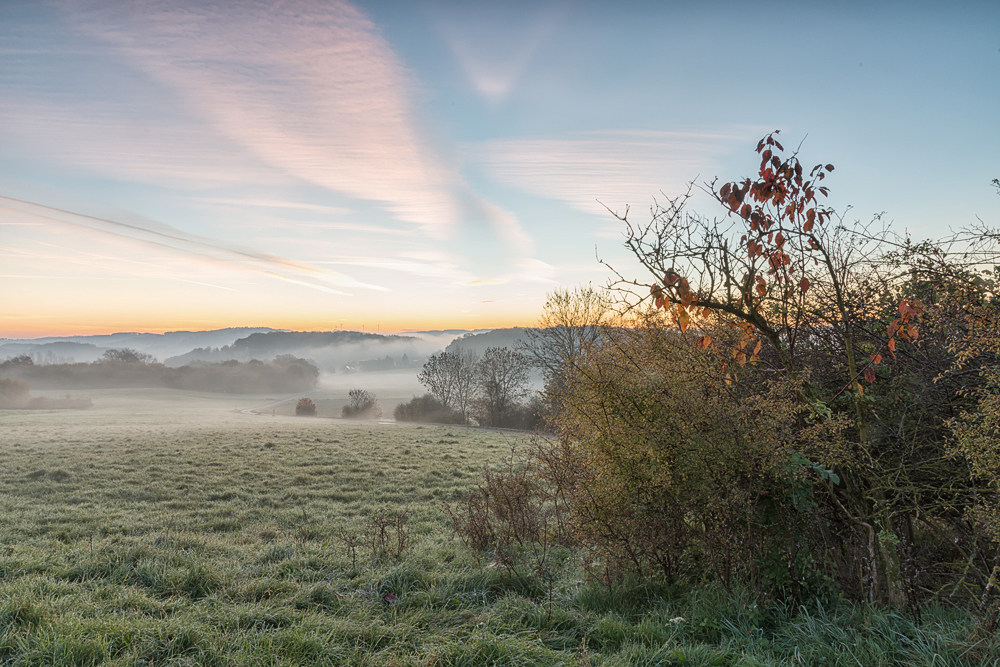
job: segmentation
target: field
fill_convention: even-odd
[[[280,399],[141,390],[91,392],[95,407],[84,411],[0,411],[0,664],[21,665],[340,665],[891,665],[1000,665],[994,639],[970,637],[973,617],[955,610],[928,608],[919,624],[895,612],[875,612],[850,605],[762,608],[744,596],[707,587],[689,594],[648,582],[610,588],[586,579],[576,554],[560,554],[557,579],[551,589],[532,571],[508,574],[452,537],[444,505],[467,492],[483,465],[495,464],[525,437],[453,427],[356,423],[333,420],[245,414],[238,410]],[[370,536],[379,520],[386,529],[383,541]]]

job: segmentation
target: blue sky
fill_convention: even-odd
[[[734,179],[753,172],[756,140],[780,128],[787,147],[801,144],[804,163],[835,163],[830,202],[853,219],[881,213],[898,229],[933,237],[977,220],[1000,225],[1000,201],[989,182],[1000,175],[1000,11],[998,3],[665,3],[217,2],[81,2],[3,2],[0,16],[0,336],[213,328],[246,325],[304,329],[346,328],[384,331],[531,324],[551,288],[608,279],[595,254],[627,274],[639,272],[621,247],[621,226],[603,207],[645,218],[654,196],[679,194],[692,179]],[[694,203],[702,213],[717,213],[703,196]]]

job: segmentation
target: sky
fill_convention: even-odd
[[[1000,226],[1000,198],[989,183],[1000,174],[1000,3],[838,2],[432,2],[106,0],[0,0],[0,337],[18,338],[127,331],[198,330],[237,326],[382,332],[531,325],[550,290],[609,280],[608,263],[624,276],[641,276],[639,266],[622,246],[623,226],[612,211],[641,222],[656,199],[682,194],[692,181],[733,180],[755,173],[755,143],[778,128],[786,148],[798,146],[804,164],[834,163],[829,203],[852,219],[881,218],[921,239],[977,222]],[[721,213],[705,194],[691,203],[702,214]]]

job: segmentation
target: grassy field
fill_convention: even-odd
[[[84,411],[0,411],[0,665],[786,665],[1000,665],[1000,650],[993,639],[970,636],[973,618],[957,610],[928,609],[919,625],[899,613],[872,611],[842,603],[836,607],[761,608],[751,600],[710,588],[684,593],[650,583],[608,589],[585,580],[578,558],[564,553],[552,591],[529,572],[511,576],[452,539],[443,505],[460,497],[476,480],[477,471],[505,455],[518,437],[453,427],[347,423],[334,420],[250,415],[236,411],[283,397],[235,397],[156,390],[90,392],[95,408]],[[390,524],[385,542],[370,541],[373,520],[391,521],[404,517],[401,534]],[[398,535],[406,541],[400,558]]]

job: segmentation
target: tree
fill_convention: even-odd
[[[13,357],[5,361],[3,365],[18,366],[30,366],[34,365],[34,361],[30,355],[22,354]]]
[[[842,462],[840,484],[817,487],[832,513],[858,533],[859,552],[843,561],[865,562],[864,587],[869,598],[901,603],[904,592],[902,552],[913,547],[911,519],[928,513],[928,498],[935,493],[943,522],[949,522],[945,504],[965,502],[954,484],[956,469],[946,461],[943,427],[956,394],[931,390],[934,378],[948,366],[948,340],[963,339],[957,320],[946,318],[939,304],[953,304],[969,265],[996,257],[996,248],[976,249],[976,235],[958,235],[935,242],[914,243],[893,233],[878,220],[850,225],[819,201],[828,194],[824,181],[835,168],[822,163],[806,171],[795,152],[787,158],[774,132],[757,143],[760,165],[756,177],[704,187],[722,207],[726,216],[712,219],[687,212],[689,193],[656,206],[649,222],[637,225],[621,215],[627,231],[626,245],[653,279],[628,280],[620,275],[616,286],[665,312],[682,337],[689,337],[698,348],[713,352],[732,389],[766,371],[795,385],[812,416],[799,416],[800,426],[835,416],[851,418],[851,429],[845,432],[855,456]]]
[[[382,415],[381,407],[379,406],[377,397],[372,393],[362,389],[354,389],[349,392],[350,404],[342,407],[342,417],[347,418],[372,419],[381,419]]]
[[[454,407],[462,416],[463,422],[468,424],[470,408],[477,391],[477,371],[479,358],[475,350],[459,348],[453,355],[453,364],[456,379],[454,386]]]
[[[606,319],[610,308],[610,300],[607,294],[588,285],[570,289],[560,288],[549,293],[536,327],[525,329],[524,339],[518,346],[534,367],[542,369],[549,393],[557,393],[564,373],[588,348],[597,342],[601,335],[603,323]]]
[[[476,384],[478,388],[476,403],[477,419],[481,425],[496,427],[504,426],[522,398],[527,395],[530,364],[526,357],[505,347],[489,347],[475,366]]]
[[[453,397],[455,389],[456,380],[452,355],[446,352],[440,352],[430,356],[418,376],[418,381],[427,388],[430,392],[445,408],[453,408]]]
[[[418,376],[420,383],[425,386],[444,407],[450,410],[456,410],[461,413],[463,420],[467,420],[469,405],[474,393],[476,366],[478,358],[474,351],[460,349],[455,352],[442,352],[432,355],[424,365]]]
[[[315,403],[310,399],[306,397],[302,397],[297,403],[295,411],[296,415],[315,415],[317,409]]]
[[[105,361],[124,363],[147,364],[154,362],[155,358],[151,354],[143,353],[131,348],[125,348],[121,349],[112,349],[106,350],[101,357]]]

